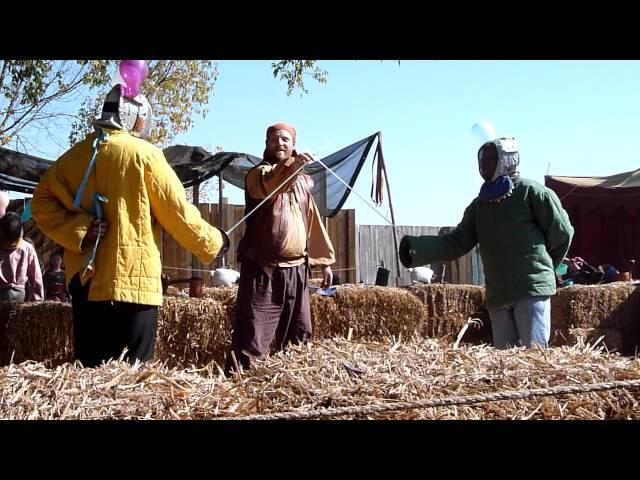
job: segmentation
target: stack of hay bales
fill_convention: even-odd
[[[204,294],[203,298],[181,297],[177,296],[180,290],[170,285],[159,313],[158,334],[156,341],[155,358],[165,362],[169,367],[184,368],[193,365],[204,365],[214,360],[219,366],[224,364],[225,355],[230,345],[234,310],[237,287],[207,287],[203,289]]]
[[[621,282],[602,285],[578,285],[560,289],[551,299],[551,331],[550,342],[551,346],[573,345],[578,341],[592,343],[602,336],[604,345],[610,350],[632,355],[640,348],[640,293],[633,284]],[[462,340],[474,343],[491,343],[492,339],[490,319],[484,304],[485,298],[484,287],[468,285],[425,284],[408,287],[408,291],[415,295],[425,304],[427,311],[424,335],[428,337],[449,337],[454,338],[463,327],[469,318],[479,318],[482,322],[482,326],[469,328]]]
[[[415,335],[455,340],[470,318],[480,318],[482,326],[470,325],[461,341],[472,343],[491,343],[490,321],[484,305],[484,287],[463,285],[432,284],[413,286],[405,289],[371,286],[338,286],[333,297],[311,295],[310,299],[315,338],[349,337],[354,340],[376,340],[391,336],[407,338]],[[552,298],[552,326],[551,345],[555,346],[596,341],[601,335],[606,348],[633,355],[640,344],[640,293],[633,285],[620,283],[607,285],[566,287]],[[206,288],[204,298],[183,298],[169,295],[165,297],[159,316],[155,358],[166,362],[171,367],[187,367],[191,365],[203,365],[212,361],[222,364],[230,343],[237,287],[224,288]],[[34,303],[0,305],[0,363],[7,364],[13,354],[16,362],[27,360],[46,361],[53,366],[73,359],[71,305],[57,302],[38,302]]]
[[[158,321],[158,333],[155,349],[155,358],[165,361],[167,365],[185,368],[191,365],[201,365],[214,360],[220,362],[230,338],[229,308],[218,301],[208,298],[197,299],[165,297],[164,304],[160,309]],[[6,365],[13,355],[13,362],[21,362],[27,360],[43,361],[53,366],[74,360],[72,308],[70,304],[47,301],[0,305],[0,346],[2,350],[1,364]]]
[[[462,341],[478,344],[492,342],[490,319],[485,306],[485,290],[483,286],[440,284],[417,284],[405,289],[371,286],[337,287],[335,297],[310,296],[315,338],[325,338],[347,335],[351,328],[352,338],[374,339],[389,335],[402,336],[417,334],[427,337],[455,339],[470,318],[480,319],[480,325],[473,323],[465,333]],[[621,283],[587,286],[578,285],[561,289],[552,298],[551,346],[574,345],[579,339],[592,343],[602,335],[607,348],[626,354],[633,354],[640,344],[640,293],[633,284]],[[237,287],[224,288],[205,288],[205,297],[217,300],[225,307],[229,328],[232,324]]]
[[[311,294],[310,299],[312,321],[315,338],[328,338],[336,336],[347,336],[350,330],[353,339],[361,338],[372,339],[401,334],[405,338],[419,332],[426,313],[424,306],[414,297],[401,289],[372,286],[362,286],[354,287],[338,286],[334,297],[327,297]],[[230,329],[233,322],[237,287],[204,288],[204,297],[219,301],[226,309]]]
[[[205,288],[203,298],[189,298],[167,295],[159,312],[158,331],[155,349],[155,358],[164,362],[170,367],[185,368],[194,365],[200,366],[215,360],[221,366],[230,345],[237,287]],[[412,295],[401,289],[378,287],[338,287],[335,297],[311,296],[311,307],[315,338],[327,338],[350,335],[354,339],[378,339],[390,336],[407,338],[423,330],[422,323],[426,315],[424,306]],[[2,364],[8,364],[11,352],[15,352],[14,361],[34,360],[47,362],[56,365],[73,359],[72,310],[70,305],[57,302],[37,302],[31,303],[8,305],[0,323],[0,335],[5,330],[6,334],[0,336],[0,342],[4,342],[3,352],[8,352],[2,360]],[[170,289],[169,293],[178,292]]]

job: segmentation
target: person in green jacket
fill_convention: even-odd
[[[479,194],[465,210],[462,220],[452,232],[443,236],[404,236],[399,246],[399,254],[402,264],[408,268],[439,261],[451,261],[465,254],[478,243],[483,264],[486,283],[486,305],[490,315],[494,346],[501,349],[516,346],[531,347],[536,344],[546,349],[550,335],[550,296],[556,293],[555,268],[561,263],[568,251],[574,232],[568,216],[556,194],[537,182],[519,177],[517,170],[519,163],[518,145],[515,138],[500,138],[483,144],[478,153],[479,172],[484,181]]]

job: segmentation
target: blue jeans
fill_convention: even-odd
[[[488,308],[492,326],[494,346],[499,349],[503,349],[515,346],[525,346],[530,349],[535,344],[547,349],[550,336],[550,296],[531,297],[499,307]]]

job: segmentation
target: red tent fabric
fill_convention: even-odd
[[[568,256],[580,256],[592,265],[611,264],[621,270],[630,259],[638,259],[635,273],[636,279],[640,271],[640,169],[606,177],[577,177],[545,176],[545,185],[557,194],[568,213],[575,230],[575,235]]]

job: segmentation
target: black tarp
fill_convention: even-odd
[[[4,148],[0,147],[0,189],[25,193],[32,193],[43,174],[54,162]]]

